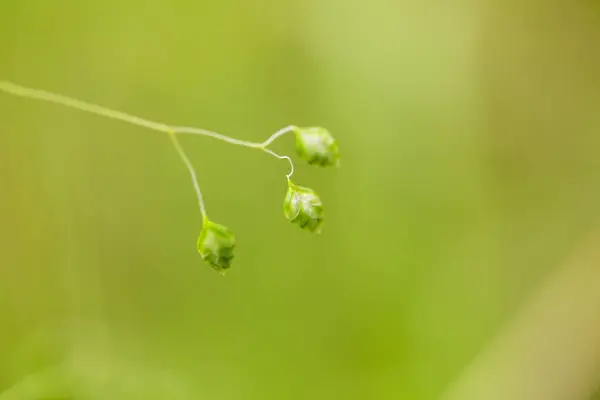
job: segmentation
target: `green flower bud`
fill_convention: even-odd
[[[296,151],[298,155],[312,165],[314,164],[322,166],[338,166],[340,155],[337,142],[326,129],[319,127],[299,128],[295,127],[294,131],[296,134]]]
[[[227,269],[229,269],[234,256],[233,253],[236,243],[234,234],[226,227],[215,223],[205,218],[204,223],[197,242],[197,249],[203,260],[223,275]]]
[[[295,185],[290,181],[288,181],[288,190],[284,202],[284,215],[290,222],[298,224],[302,228],[312,232],[320,233],[323,221],[324,209],[321,201],[317,194],[311,189]]]

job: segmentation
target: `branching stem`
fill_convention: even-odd
[[[173,126],[148,120],[104,107],[65,96],[41,90],[24,87],[7,81],[0,81],[0,91],[20,97],[39,100],[57,104],[82,111],[125,122],[157,131],[167,133],[171,139],[179,155],[189,171],[194,185],[203,219],[206,219],[206,211],[202,195],[194,169],[177,138],[175,134],[192,134],[210,137],[231,144],[261,150],[279,159],[286,159],[290,164],[290,172],[285,176],[288,180],[294,172],[294,165],[290,157],[280,155],[266,148],[281,136],[296,129],[293,125],[279,130],[262,143],[240,140],[212,131],[200,128]]]

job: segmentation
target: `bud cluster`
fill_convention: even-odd
[[[312,189],[297,185],[290,180],[288,175],[288,186],[283,205],[283,210],[285,218],[292,223],[307,231],[320,234],[324,218],[324,209],[321,199]],[[292,131],[296,136],[296,154],[310,164],[324,167],[331,166],[338,166],[340,157],[338,146],[336,141],[326,129],[319,127],[311,127],[305,128],[293,127]],[[217,271],[223,274],[230,268],[236,243],[234,234],[226,227],[212,222],[205,217],[204,225],[197,242],[197,248],[203,260],[210,265]]]

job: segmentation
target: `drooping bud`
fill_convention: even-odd
[[[234,234],[226,227],[215,223],[205,218],[202,229],[198,238],[197,245],[197,249],[203,260],[220,273],[223,274],[230,268],[233,257],[233,253],[236,243]]]
[[[329,131],[321,127],[315,127],[301,128],[295,127],[294,131],[296,135],[296,151],[298,155],[312,165],[327,166],[339,166],[340,155],[337,142],[329,132]]]
[[[313,232],[320,233],[324,214],[324,209],[321,201],[317,194],[311,189],[293,184],[291,181],[288,181],[288,190],[284,202],[284,216],[291,222],[297,224],[303,229]]]

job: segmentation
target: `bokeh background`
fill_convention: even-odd
[[[197,170],[211,218],[235,230],[238,240],[234,267],[224,279],[202,262],[194,247],[201,221],[189,177],[166,135],[57,106],[0,94],[0,390],[7,399],[436,399],[510,319],[536,284],[562,263],[596,223],[600,192],[600,5],[594,1],[439,0],[171,1],[0,0],[0,79],[65,94],[161,122],[209,128],[244,140],[261,141],[286,124],[325,126],[337,137],[343,155],[339,169],[320,169],[297,162],[296,183],[316,189],[325,203],[327,215],[322,236],[313,236],[284,221],[282,210],[287,164],[261,153],[193,135],[180,139]],[[293,154],[293,138],[284,136],[273,148],[280,153]]]

